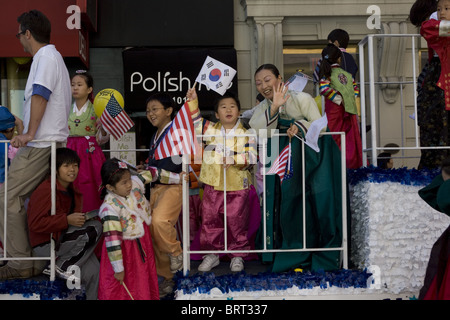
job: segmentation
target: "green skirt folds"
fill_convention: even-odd
[[[305,145],[305,155],[306,165],[304,178],[302,174],[302,157],[301,142],[294,137],[291,144],[293,175],[290,179],[285,179],[281,185],[279,175],[267,175],[265,187],[266,191],[266,211],[265,215],[267,232],[264,237],[262,224],[260,230],[260,240],[267,240],[267,249],[294,249],[303,248],[303,200],[302,179],[305,178],[306,206],[306,248],[327,248],[342,247],[342,207],[341,156],[339,148],[330,135],[319,137],[319,143],[320,153],[316,152],[309,147]],[[282,272],[291,270],[295,268],[301,268],[314,271],[321,270],[328,271],[340,269],[341,251],[322,251],[318,252],[297,252],[265,253],[261,255],[262,262],[271,263],[272,272]],[[283,136],[279,138],[279,152],[289,143],[289,137]],[[269,138],[268,147],[268,154],[271,155],[271,143]],[[268,163],[267,168],[272,164]]]

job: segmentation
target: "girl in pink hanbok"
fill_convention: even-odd
[[[105,237],[100,264],[100,272],[98,300],[159,300],[158,282],[152,241],[149,226],[151,222],[151,211],[149,203],[145,196],[144,182],[149,183],[152,179],[146,179],[141,175],[131,175],[128,165],[115,158],[106,161],[102,167],[101,173],[104,201],[99,210],[99,215],[103,224],[103,233]]]
[[[109,141],[109,135],[103,130],[97,117],[92,103],[93,83],[93,79],[91,75],[85,71],[77,71],[77,75],[73,76],[71,84],[72,88],[72,94],[74,101],[68,120],[70,134],[67,141],[67,147],[77,152],[81,160],[80,165],[80,172],[74,184],[83,194],[83,212],[87,212],[98,209],[102,203],[100,198],[99,187],[101,184],[100,169],[106,159],[100,146]]]
[[[360,134],[358,117],[359,109],[356,99],[359,94],[359,90],[351,74],[341,68],[342,54],[340,49],[333,44],[328,44],[326,48],[322,51],[322,61],[320,73],[320,94],[325,97],[325,110],[328,121],[328,127],[331,132],[345,132],[346,144],[346,160],[347,168],[352,169],[359,169],[362,165],[362,143]],[[341,148],[341,137],[333,134],[333,138]]]

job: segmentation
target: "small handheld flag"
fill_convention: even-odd
[[[307,84],[312,78],[305,74],[299,71],[297,71],[294,75],[289,78],[285,85],[289,88],[289,90],[300,92],[302,92]]]
[[[280,178],[281,183],[286,179],[290,179],[293,175],[293,167],[291,159],[291,143],[288,144],[282,151],[279,155],[274,162],[272,166],[267,173],[267,175],[276,174],[278,174]]]
[[[135,125],[134,124],[130,117],[129,117],[119,104],[113,94],[112,94],[100,118],[103,128],[117,140],[131,128]]]
[[[189,108],[187,101],[178,112],[165,136],[163,138],[155,151],[155,159],[158,160],[169,157],[182,154],[196,154],[197,144],[197,140]]]
[[[208,56],[207,57],[201,70],[196,79],[196,82],[206,85],[208,88],[213,90],[221,95],[223,95],[230,86],[234,77],[236,74],[236,70],[223,63]]]
[[[327,116],[328,115],[324,114],[323,117],[316,120],[312,122],[305,137],[305,143],[316,152],[320,152],[320,149],[318,145],[318,140],[322,129],[326,127],[328,123]]]

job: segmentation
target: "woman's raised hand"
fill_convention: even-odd
[[[288,91],[288,87],[284,85],[284,82],[280,82],[279,84],[274,86],[273,89],[273,99],[271,109],[272,116],[273,116],[278,112],[279,108],[287,102],[290,97],[291,96],[287,93]]]

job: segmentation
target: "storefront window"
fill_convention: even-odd
[[[24,58],[4,58],[0,59],[1,73],[1,105],[8,107],[12,113],[20,117],[23,115],[23,108],[24,92],[32,60],[31,58],[26,57]]]

